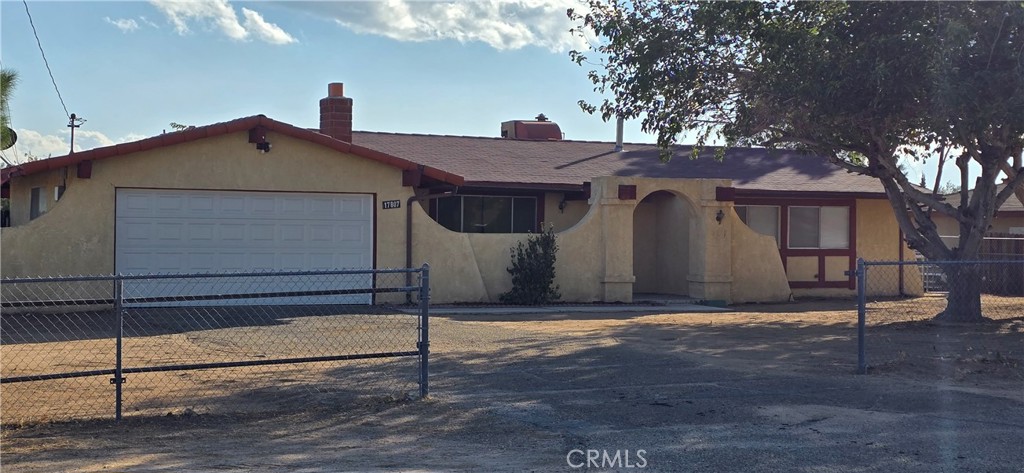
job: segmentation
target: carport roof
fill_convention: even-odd
[[[756,191],[851,193],[885,196],[878,179],[848,172],[830,163],[824,158],[797,151],[754,148],[733,148],[727,151],[723,161],[714,160],[714,148],[706,148],[697,160],[690,159],[691,147],[681,146],[676,148],[673,158],[667,163],[660,161],[657,145],[625,143],[623,152],[614,152],[614,143],[585,141],[533,141],[499,138],[366,132],[353,132],[353,143],[463,176],[467,186],[533,185],[538,186],[579,186],[599,176],[619,176],[661,178],[714,178],[731,179],[735,188]]]

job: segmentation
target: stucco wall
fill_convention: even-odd
[[[588,212],[590,208],[590,204],[584,200],[580,200],[566,201],[562,210],[558,208],[564,197],[564,193],[558,193],[552,192],[545,195],[544,204],[545,205],[544,214],[545,225],[551,225],[555,232],[560,232],[568,229],[577,224]]]
[[[58,202],[54,200],[55,195],[54,190],[56,186],[63,185],[75,179],[75,169],[73,168],[65,175],[62,171],[36,174],[20,178],[17,186],[12,184],[10,201],[11,223],[12,227],[22,225],[30,221],[31,188],[41,187],[41,195],[45,200],[45,208],[47,213],[55,207]]]
[[[17,227],[5,228],[0,234],[0,272],[5,277],[67,274],[108,274],[114,271],[115,188],[122,187],[270,191],[376,193],[376,200],[405,199],[412,194],[410,188],[401,186],[401,170],[359,157],[342,154],[309,142],[271,133],[267,139],[274,144],[271,153],[260,153],[248,141],[247,133],[242,132],[96,161],[91,179],[76,179],[72,167],[64,197],[42,216]],[[404,267],[405,209],[383,210],[376,204],[376,261],[378,267]],[[60,170],[26,178],[15,178],[12,182],[12,197],[22,197],[39,181],[51,182]],[[27,215],[28,199],[12,199],[12,214]]]
[[[757,233],[742,222],[734,211],[729,211],[728,222],[732,230],[732,243],[733,261],[732,303],[759,302],[777,302],[788,301],[791,297],[791,292],[775,238]]]
[[[529,237],[524,234],[485,234],[452,232],[432,220],[420,206],[415,206],[413,218],[413,261],[427,261],[431,266],[432,288],[432,303],[466,302],[499,302],[499,295],[511,289],[511,276],[506,270],[511,264],[510,248]],[[559,249],[557,254],[555,283],[559,286],[563,301],[588,302],[602,300],[600,283],[601,261],[592,255],[601,251],[602,240],[593,213],[589,213],[571,229],[555,234]]]

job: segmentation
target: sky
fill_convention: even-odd
[[[566,9],[584,7],[579,0],[484,0],[444,2],[389,0],[366,2],[243,2],[230,0],[86,2],[27,1],[27,6],[53,76],[52,82],[21,0],[0,0],[0,59],[3,67],[16,70],[20,78],[9,104],[12,124],[19,137],[16,147],[2,152],[7,161],[24,161],[28,155],[42,158],[67,154],[70,148],[67,112],[86,119],[75,133],[75,149],[80,150],[145,138],[170,129],[170,122],[200,126],[258,114],[301,127],[318,128],[318,100],[326,95],[328,82],[344,82],[346,96],[353,97],[355,130],[499,137],[502,120],[531,119],[541,112],[559,124],[567,139],[614,141],[616,125],[581,111],[578,100],[600,101],[586,75],[592,66],[581,67],[569,60],[569,50],[586,48],[586,43],[570,34]],[[654,136],[641,132],[639,121],[626,121],[626,142],[654,142]],[[935,170],[909,162],[914,182],[923,171],[931,184]]]

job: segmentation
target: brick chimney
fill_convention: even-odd
[[[327,97],[320,99],[320,132],[347,143],[352,143],[352,111],[353,99],[344,96],[343,83],[329,83]]]

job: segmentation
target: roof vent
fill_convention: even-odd
[[[543,114],[539,114],[534,121],[524,120],[518,120],[506,121],[501,123],[501,137],[510,139],[542,141],[560,141],[563,136],[560,128],[556,123],[551,121]]]

